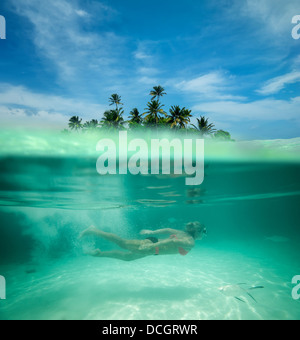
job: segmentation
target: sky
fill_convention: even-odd
[[[292,37],[292,29],[297,30],[296,24],[291,22],[293,17],[300,14],[300,0],[154,0],[150,1],[136,0],[0,0],[0,14],[6,19],[6,39],[0,39],[0,127],[50,128],[61,129],[67,128],[69,117],[76,115],[86,121],[92,119],[100,120],[105,110],[110,109],[108,99],[112,93],[119,93],[124,104],[125,118],[135,106],[144,113],[153,86],[162,85],[168,94],[161,99],[166,112],[173,104],[192,109],[194,124],[197,117],[206,116],[216,127],[230,132],[234,139],[281,139],[300,137],[300,41]]]

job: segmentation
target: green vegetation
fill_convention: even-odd
[[[201,116],[199,120],[199,118],[197,118],[197,126],[193,124],[191,125],[195,128],[194,129],[198,131],[202,137],[206,135],[210,135],[214,133],[217,130],[215,129],[214,128],[214,124],[208,122],[208,119],[203,116]]]
[[[82,120],[83,119],[81,119],[77,116],[72,116],[74,117],[70,118],[69,123],[69,125],[68,123],[70,129],[72,130],[76,130],[77,131],[83,127],[82,123],[81,125]]]
[[[217,140],[224,141],[233,141],[229,132],[222,130],[217,130],[214,124],[209,122],[209,119],[203,116],[196,118],[196,124],[191,124],[192,111],[184,107],[183,108],[177,105],[171,106],[168,113],[163,110],[164,106],[160,100],[166,93],[164,88],[160,85],[154,87],[150,92],[151,99],[148,103],[144,113],[140,113],[137,108],[133,108],[130,112],[127,121],[124,120],[124,114],[123,105],[121,98],[118,94],[112,94],[109,100],[109,106],[115,105],[115,108],[104,112],[101,121],[93,119],[82,124],[82,119],[77,116],[70,117],[69,124],[70,130],[81,131],[112,131],[123,130],[127,129],[132,130],[146,130],[153,129],[157,131],[159,129],[168,129],[171,131],[184,131],[198,135],[202,138],[210,137]],[[67,133],[67,128],[62,132]]]

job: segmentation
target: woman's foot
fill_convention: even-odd
[[[87,252],[84,253],[87,255],[93,256],[95,257],[99,257],[101,253],[101,250],[99,249],[94,249],[96,250],[91,250]]]
[[[83,231],[83,232],[80,233],[79,238],[80,239],[86,236],[92,235],[95,234],[96,230],[97,232],[97,228],[96,227],[92,225],[93,226],[91,226]]]

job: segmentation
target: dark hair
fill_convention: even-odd
[[[194,239],[197,232],[205,232],[206,230],[206,229],[205,225],[200,223],[201,222],[195,221],[197,222],[191,222],[187,223],[185,227],[185,231],[189,234],[190,234]]]

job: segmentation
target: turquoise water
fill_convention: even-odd
[[[95,147],[96,137],[68,136],[50,133],[32,133],[3,131],[0,138],[0,191],[0,274],[6,278],[6,300],[0,300],[0,319],[65,319],[132,320],[267,319],[300,319],[300,301],[292,298],[292,278],[300,273],[300,156],[300,140],[242,142],[236,143],[206,143],[204,183],[197,187],[186,186],[183,177],[130,175],[100,176],[96,170],[97,153]],[[126,262],[105,258],[95,258],[84,254],[95,247],[105,250],[118,248],[105,240],[90,238],[78,240],[79,233],[92,224],[106,231],[113,232],[126,238],[143,238],[138,234],[141,230],[168,227],[182,229],[185,223],[198,220],[207,226],[208,235],[203,241],[197,241],[196,246],[188,255],[152,256],[132,262]],[[221,293],[219,287],[239,284],[265,286],[250,292],[256,301],[247,295],[239,296],[243,301]]]

